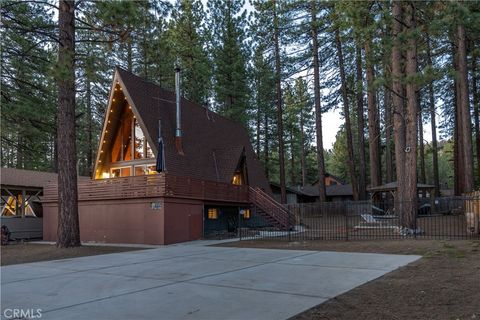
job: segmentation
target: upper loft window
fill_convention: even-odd
[[[247,179],[247,172],[245,156],[243,153],[241,159],[239,162],[235,171],[234,175],[233,175],[231,183],[235,185],[244,185],[248,184]]]
[[[154,158],[154,155],[151,148],[148,143],[143,131],[140,126],[138,119],[136,119],[130,107],[121,115],[116,135],[113,140],[113,144],[111,150],[111,156],[112,162],[125,161]]]
[[[236,172],[233,177],[232,180],[232,184],[237,185],[243,185],[244,183],[243,174],[240,172]]]
[[[154,156],[151,148],[150,147],[137,119],[133,118],[134,124],[134,138],[135,136],[134,145],[134,151],[135,149],[134,158],[137,159],[144,159],[153,158]]]

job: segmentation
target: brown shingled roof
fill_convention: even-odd
[[[11,186],[26,187],[41,188],[50,182],[57,180],[57,173],[28,170],[19,169],[11,168],[0,168],[0,184],[3,186]]]
[[[176,150],[174,139],[175,133],[175,93],[163,89],[153,83],[117,67],[117,72],[141,119],[145,125],[148,134],[153,142],[152,149],[157,154],[158,126],[158,120],[161,120],[161,133],[164,143],[166,171],[174,174],[215,181],[230,182],[244,149],[246,159],[249,184],[271,191],[263,169],[254,152],[246,129],[240,124],[209,111],[207,117],[207,109],[183,98],[181,99],[182,115],[183,150],[185,155],[180,155]]]

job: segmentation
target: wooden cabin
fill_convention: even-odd
[[[11,234],[11,239],[29,239],[42,237],[42,220],[43,212],[40,198],[43,194],[43,187],[44,185],[57,180],[57,174],[55,173],[27,170],[12,168],[1,168],[0,174],[1,176],[0,183],[1,197],[0,201],[1,225],[6,225]]]
[[[271,191],[263,169],[252,148],[247,131],[242,125],[219,115],[155,84],[117,67],[114,75],[97,154],[94,173],[91,180],[78,182],[80,230],[82,241],[130,243],[166,244],[199,239],[205,236],[208,230],[226,230],[232,232],[232,221],[243,219],[242,225],[246,225],[251,217],[249,209],[256,209],[272,225],[281,227],[286,224],[286,209],[271,198]],[[44,240],[55,240],[57,227],[57,184],[45,187],[43,203],[44,211]]]

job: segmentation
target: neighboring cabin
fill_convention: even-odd
[[[1,226],[6,225],[11,233],[11,239],[38,238],[42,238],[42,222],[43,212],[40,198],[43,194],[43,186],[49,183],[57,180],[57,174],[48,172],[44,172],[11,168],[1,168],[0,174],[1,202]]]
[[[325,175],[326,195],[327,201],[349,201],[353,200],[353,193],[351,184],[347,184],[341,179],[328,173]],[[292,187],[286,187],[287,195],[287,204],[302,203],[306,203],[319,201],[319,197],[318,180],[311,185]],[[278,183],[271,182],[270,186],[276,200],[280,202],[281,189]]]
[[[42,199],[45,186],[52,183],[56,183],[58,178],[57,173],[11,168],[0,168],[0,180],[1,198],[0,202],[1,218],[1,225],[7,226],[11,234],[11,239],[25,239],[42,238],[43,232],[43,214]],[[79,180],[84,181],[89,178],[81,176]]]

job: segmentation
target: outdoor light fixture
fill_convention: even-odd
[[[113,98],[112,101],[115,102],[115,98]]]

